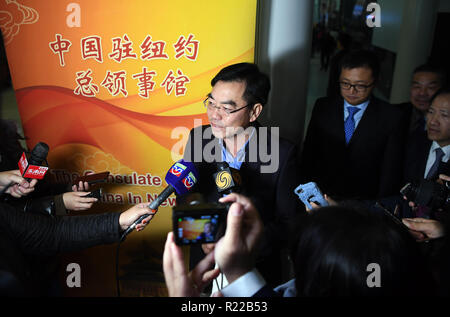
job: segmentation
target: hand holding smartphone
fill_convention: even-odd
[[[319,188],[315,182],[310,182],[308,183],[299,185],[295,190],[294,192],[298,195],[299,198],[309,210],[312,210],[313,208],[310,202],[313,202],[320,205],[322,207],[328,206],[329,205]]]

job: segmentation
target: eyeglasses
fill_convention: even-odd
[[[221,112],[226,114],[227,115],[237,112],[249,106],[251,106],[251,104],[247,104],[247,105],[237,109],[232,110],[224,107],[223,106],[219,106],[215,103],[211,101],[209,97],[207,97],[203,102],[204,106],[208,109],[214,109]]]
[[[366,91],[369,87],[373,86],[374,82],[368,85],[358,84],[351,84],[347,82],[339,82],[341,88],[345,90],[349,90],[354,87],[357,92],[362,92]]]

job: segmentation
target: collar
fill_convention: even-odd
[[[430,153],[434,153],[435,149],[440,148],[441,148],[444,153],[444,157],[443,157],[442,161],[447,162],[450,158],[450,145],[444,146],[445,147],[440,147],[438,143],[435,141],[433,141],[430,149]]]

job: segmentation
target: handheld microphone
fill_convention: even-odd
[[[193,163],[191,162],[187,162],[181,159],[172,166],[167,173],[165,179],[168,185],[160,194],[160,195],[149,204],[149,208],[155,211],[171,194],[175,192],[180,195],[183,195],[189,192],[193,186],[197,183],[198,173]],[[121,241],[144,219],[152,214],[144,214],[135,221],[123,234],[121,238]]]
[[[43,179],[45,175],[48,170],[48,166],[40,166],[46,159],[49,151],[49,147],[46,143],[40,142],[35,145],[31,153],[28,161],[24,151],[18,163],[19,169],[21,174],[28,182],[32,179]],[[14,182],[10,182],[1,192],[0,195],[4,194]]]
[[[227,195],[233,192],[240,192],[242,183],[242,180],[238,170],[230,167],[227,162],[218,162],[217,165],[218,171],[215,173],[213,175],[216,186],[219,193]]]
[[[46,143],[40,142],[33,148],[28,162],[25,154],[23,152],[18,164],[20,171],[23,177],[28,181],[32,179],[43,179],[45,175],[48,170],[48,166],[40,166],[46,159],[49,151],[49,147]]]

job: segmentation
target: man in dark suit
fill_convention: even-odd
[[[404,182],[416,182],[425,179],[430,179],[434,180],[438,178],[439,174],[444,174],[448,175],[450,171],[447,164],[450,158],[450,89],[442,89],[431,99],[426,118],[426,131],[415,131],[408,140],[406,151],[404,173],[405,177]]]
[[[318,99],[315,105],[304,143],[300,170],[303,182],[315,181],[323,191],[337,199],[361,199],[370,200],[391,195],[397,193],[401,187],[403,151],[404,146],[403,129],[401,125],[401,111],[371,95],[379,72],[378,58],[368,51],[355,51],[344,56],[341,62],[339,82],[341,95],[335,99],[325,98]]]
[[[423,132],[425,131],[425,117],[429,108],[431,103],[430,101],[433,96],[438,90],[446,85],[447,77],[445,72],[441,67],[429,64],[425,64],[417,67],[413,72],[412,81],[410,91],[410,101],[396,105],[404,112],[404,120],[406,124],[408,137],[414,134],[420,135],[421,133],[415,133],[416,130]]]
[[[204,101],[210,124],[198,127],[191,130],[183,159],[194,162],[199,172],[199,179],[193,191],[201,193],[207,202],[217,202],[221,195],[218,190],[212,175],[218,171],[217,162],[227,162],[231,168],[238,169],[242,181],[241,192],[253,200],[259,211],[265,226],[257,266],[268,281],[275,286],[282,281],[281,271],[280,250],[288,246],[287,226],[292,218],[303,207],[293,191],[299,183],[297,153],[296,146],[272,133],[265,127],[261,127],[256,121],[267,101],[270,85],[268,77],[260,71],[255,64],[241,63],[225,67],[211,81],[212,90]],[[194,246],[191,250],[191,267],[205,255]],[[203,251],[210,252],[210,248],[203,244]],[[182,202],[184,197],[180,197],[177,201]]]

